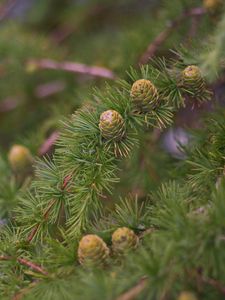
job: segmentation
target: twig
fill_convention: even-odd
[[[13,296],[12,300],[19,300],[23,299],[26,294],[36,285],[38,284],[38,281],[36,281],[32,282],[28,287],[23,288],[17,293]]]
[[[16,258],[16,261],[21,264],[26,266],[34,270],[35,271],[44,275],[48,275],[48,272],[43,269],[43,268],[36,264],[32,262],[27,260],[27,259],[22,258],[18,257],[20,258]],[[0,260],[12,260],[15,259],[11,256],[7,256],[1,255],[0,258]]]
[[[210,278],[204,277],[201,270],[199,272],[199,270],[195,273],[197,273],[197,279],[201,282],[205,284],[209,285],[214,288],[218,291],[224,295],[225,295],[225,285],[217,280],[216,280],[212,278]]]
[[[58,62],[54,60],[48,59],[42,59],[40,60],[29,60],[27,64],[27,69],[30,70],[34,71],[37,69],[46,69],[57,70],[61,70],[73,73],[84,74],[92,76],[97,77],[112,79],[116,79],[116,75],[110,70],[106,68],[102,67],[94,66],[90,66],[83,64],[75,62],[64,61],[62,62]]]
[[[13,110],[17,107],[19,103],[18,99],[14,98],[7,98],[2,101],[1,100],[0,107],[0,111],[1,113],[6,112],[12,111]]]
[[[52,132],[50,136],[46,139],[39,149],[38,151],[38,155],[41,156],[45,155],[46,154],[50,151],[57,140],[59,136],[59,132],[57,131],[53,131],[55,132]]]
[[[27,241],[30,242],[31,242],[40,227],[41,224],[39,223],[37,223],[32,229],[27,238]],[[55,205],[56,201],[54,198],[50,203],[43,216],[45,220],[47,220],[50,212],[53,206]],[[72,177],[72,175],[69,175],[65,176],[61,189],[64,190],[65,190],[69,183]]]
[[[121,295],[115,299],[118,300],[132,300],[134,299],[146,288],[148,280],[147,277],[142,277],[139,282],[133,287],[126,292]]]
[[[43,84],[38,85],[35,90],[35,96],[38,98],[43,98],[48,97],[63,91],[64,89],[65,91],[66,86],[65,82],[61,80],[56,80],[58,81],[54,81]]]
[[[0,7],[0,21],[2,21],[6,18],[7,18],[10,12],[17,3],[17,0],[12,0],[8,1]]]
[[[36,224],[28,236],[27,241],[30,242],[31,242],[40,226],[40,223]],[[50,212],[56,201],[57,200],[52,200],[49,205],[49,206],[43,216],[46,221],[48,217]]]
[[[139,61],[140,64],[146,64],[149,59],[153,57],[158,49],[164,42],[169,36],[173,30],[175,30],[183,21],[189,17],[193,17],[200,16],[206,13],[205,9],[201,7],[197,7],[190,10],[186,11],[181,15],[167,25],[166,29],[159,34],[148,47],[147,49],[141,57]]]

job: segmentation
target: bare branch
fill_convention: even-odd
[[[30,261],[29,261],[26,259],[18,257],[17,259],[16,257],[16,261],[21,264],[26,266],[34,270],[35,271],[44,275],[48,275],[48,272],[43,269],[43,268],[36,264]],[[14,258],[10,256],[6,256],[2,255],[0,256],[0,260],[13,260]]]
[[[159,34],[148,47],[147,49],[141,57],[139,61],[140,64],[144,64],[148,62],[149,59],[153,57],[158,49],[165,41],[170,35],[183,21],[189,17],[194,17],[203,15],[207,12],[206,11],[205,9],[201,7],[196,7],[198,8],[195,8],[185,12],[167,25],[166,29]]]
[[[83,64],[75,62],[64,61],[62,62],[58,62],[54,60],[48,59],[42,59],[40,60],[29,60],[27,63],[27,69],[30,70],[34,71],[37,69],[46,69],[57,70],[61,70],[73,73],[84,74],[96,77],[106,78],[111,79],[115,79],[116,75],[110,70],[106,68],[102,67],[94,66],[90,66]]]
[[[38,151],[38,155],[41,156],[42,156],[48,153],[52,148],[57,140],[59,136],[59,132],[58,131],[54,131],[44,142],[41,146]]]
[[[147,277],[143,277],[136,285],[126,292],[119,296],[116,300],[133,300],[137,298],[142,291],[146,288],[148,280]]]

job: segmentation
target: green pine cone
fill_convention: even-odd
[[[196,97],[201,96],[205,93],[206,89],[206,85],[203,77],[202,76],[200,69],[196,66],[194,65],[192,65],[185,68],[182,73],[182,84],[184,88],[188,90],[191,94],[192,97]]]
[[[108,140],[120,141],[124,137],[126,132],[124,119],[122,117],[117,111],[113,110],[108,110],[104,112],[103,112],[100,117],[99,127],[102,137]]]
[[[139,240],[138,236],[130,229],[125,227],[121,227],[123,228],[119,228],[113,233],[112,238],[112,245],[114,253],[121,254],[125,253],[128,251],[137,247]]]
[[[191,292],[187,291],[183,291],[183,293],[182,291],[178,298],[178,300],[197,300],[197,297]]]
[[[32,156],[28,148],[25,147],[21,145],[13,145],[8,154],[8,158],[11,168],[16,172],[23,172],[27,170],[31,167],[33,160]]]
[[[107,246],[103,240],[99,237],[96,235],[89,234],[91,235],[86,235],[80,240],[78,250],[78,258],[80,263],[85,266],[99,266],[105,263],[109,255],[109,250]]]
[[[159,95],[157,90],[153,83],[149,80],[144,79],[140,79],[140,80],[135,81],[132,86],[130,93],[131,98],[135,108],[138,112],[142,112],[146,113],[151,111],[152,109],[156,108],[159,103]]]

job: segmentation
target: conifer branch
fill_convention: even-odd
[[[155,54],[159,48],[165,41],[170,35],[183,21],[189,17],[193,17],[205,15],[206,11],[204,8],[200,7],[196,7],[184,12],[174,20],[169,23],[164,31],[160,32],[160,33],[153,41],[148,47],[147,49],[141,57],[139,61],[139,64],[144,64],[148,62]]]
[[[27,68],[33,71],[40,69],[61,70],[68,72],[81,74],[110,79],[114,80],[115,78],[116,80],[116,75],[110,70],[106,68],[97,66],[90,66],[83,64],[75,62],[64,61],[62,62],[58,62],[54,60],[50,59],[42,59],[40,60],[29,60],[27,63]]]

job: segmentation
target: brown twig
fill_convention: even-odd
[[[11,111],[18,107],[19,102],[18,99],[14,98],[7,98],[2,101],[1,100],[0,107],[0,113],[3,113]]]
[[[30,268],[37,272],[47,276],[48,274],[48,272],[43,269],[43,268],[36,264],[30,261],[29,261],[26,259],[18,257],[17,259],[16,257],[16,260],[17,262]],[[12,260],[15,259],[11,256],[7,256],[1,255],[0,258],[0,260]]]
[[[201,270],[199,272],[199,270],[196,272],[198,281],[208,285],[212,287],[224,295],[225,295],[225,285],[217,280],[216,280],[212,278],[210,278],[204,277]]]
[[[6,18],[7,18],[9,14],[15,5],[16,5],[17,1],[18,0],[8,0],[7,2],[0,7],[0,21],[2,21]]]
[[[35,90],[35,96],[38,98],[45,98],[56,94],[61,92],[65,90],[66,86],[65,82],[61,80],[58,80],[54,81],[43,84],[38,85]]]
[[[132,300],[136,299],[137,296],[146,288],[148,280],[147,277],[142,277],[139,282],[133,287],[126,292],[121,295],[120,296],[115,299],[117,300]]]
[[[28,236],[27,241],[30,242],[31,242],[40,227],[40,225],[42,224],[38,223],[32,229]],[[56,201],[54,198],[50,203],[43,216],[45,220],[47,220],[50,212],[53,206],[55,205]],[[65,190],[69,183],[72,177],[72,175],[67,175],[64,179],[61,189],[64,190]]]
[[[202,7],[199,7],[186,11],[181,15],[167,25],[166,29],[161,32],[153,41],[148,47],[147,49],[141,57],[139,61],[140,64],[144,64],[148,62],[149,59],[153,57],[158,49],[165,41],[170,35],[183,21],[189,17],[195,17],[200,16],[206,13],[206,10]]]
[[[62,62],[58,62],[54,60],[50,59],[42,59],[40,60],[29,60],[27,63],[27,69],[30,70],[34,71],[37,69],[46,69],[57,70],[61,70],[73,73],[83,74],[92,76],[97,77],[112,79],[116,79],[116,75],[110,70],[106,68],[102,67],[94,66],[90,66],[83,64],[75,62],[64,61]]]
[[[45,155],[46,154],[50,151],[57,140],[59,136],[59,132],[57,131],[53,131],[55,132],[52,132],[50,136],[46,139],[39,149],[38,151],[38,155],[41,156]]]
[[[38,230],[40,226],[40,223],[39,223],[37,224],[36,224],[34,228],[32,230],[28,236],[27,241],[30,242],[31,242],[31,241],[34,237]],[[52,200],[49,205],[49,206],[43,216],[46,221],[48,217],[50,212],[56,201],[57,200]]]

